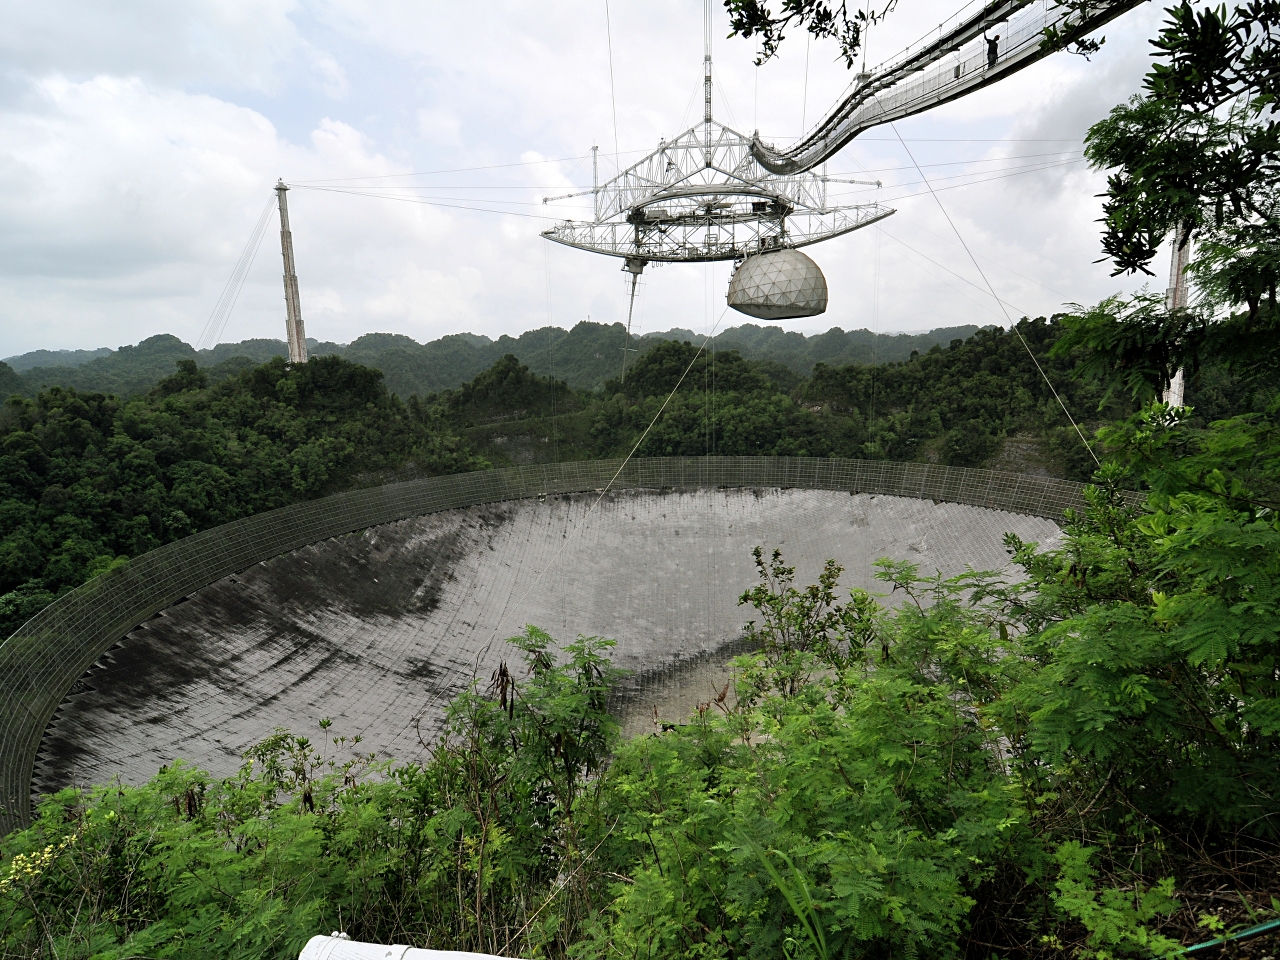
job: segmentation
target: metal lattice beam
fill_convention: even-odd
[[[810,245],[864,227],[895,212],[881,204],[830,205],[827,197],[828,178],[816,174],[776,175],[761,167],[751,152],[752,139],[711,119],[671,140],[594,190],[567,196],[594,196],[596,215],[594,221],[566,221],[542,234],[549,240],[592,252],[651,261],[690,262],[739,259],[766,250]]]

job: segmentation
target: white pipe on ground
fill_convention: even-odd
[[[465,952],[421,949],[402,945],[390,945],[366,943],[351,941],[346,935],[335,932],[332,936],[314,936],[306,945],[299,956],[299,960],[505,960],[491,955]]]

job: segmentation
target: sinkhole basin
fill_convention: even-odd
[[[329,733],[363,737],[359,750],[404,760],[420,759],[438,730],[447,702],[476,678],[484,682],[504,660],[519,674],[519,653],[504,641],[533,623],[564,642],[581,633],[614,638],[614,664],[630,672],[614,701],[633,731],[654,719],[679,721],[696,702],[715,697],[751,612],[736,601],[757,579],[752,548],[780,549],[802,585],[814,581],[829,557],[845,566],[843,586],[885,590],[873,575],[878,557],[910,561],[926,573],[1005,568],[1004,534],[1052,545],[1064,510],[1082,503],[1079,485],[1056,480],[925,465],[790,458],[675,458],[540,466],[436,478],[343,494],[253,517],[168,545],[64,597],[0,646],[0,672],[14,680],[0,695],[0,829],[25,824],[38,795],[67,786],[144,781],[178,758],[224,776],[238,768],[244,749],[281,727],[315,738],[321,717],[333,720]]]

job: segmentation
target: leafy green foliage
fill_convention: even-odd
[[[604,656],[610,643],[583,637],[565,647],[563,664],[554,663],[550,637],[532,628],[512,642],[523,651],[529,676],[517,679],[502,668],[486,695],[473,687],[450,705],[445,730],[423,764],[391,764],[359,751],[359,738],[336,737],[322,719],[320,743],[281,730],[248,752],[239,774],[220,782],[181,764],[163,770],[144,788],[107,786],[85,794],[68,789],[44,801],[35,825],[5,841],[0,883],[0,940],[6,957],[294,957],[316,930],[342,928],[361,939],[422,942],[438,948],[532,955],[536,950],[560,953],[591,904],[582,866],[591,851],[582,847],[581,823],[591,823],[601,786],[598,775],[614,741],[617,727],[603,707],[613,674]]]
[[[1112,296],[1089,308],[1075,305],[1077,312],[1066,319],[1064,333],[1051,348],[1051,356],[1066,357],[1077,351],[1083,358],[1074,371],[1077,377],[1087,377],[1111,384],[1103,402],[1112,397],[1116,389],[1122,389],[1141,402],[1157,399],[1179,369],[1190,367],[1186,372],[1193,377],[1198,373],[1200,347],[1207,333],[1203,319],[1188,311],[1167,312],[1163,296],[1143,293],[1131,298]]]
[[[427,403],[437,405],[444,416],[456,423],[472,426],[493,421],[555,415],[560,412],[571,413],[581,406],[580,397],[571,391],[565,382],[539,377],[534,374],[513,355],[508,354],[473,380],[456,390],[447,390],[439,395],[427,398]]]
[[[621,742],[608,712],[609,642],[583,637],[561,649],[536,627],[511,640],[525,670],[501,668],[457,698],[420,764],[381,761],[323,727],[323,745],[281,731],[250,750],[240,774],[222,781],[177,765],[144,786],[65,791],[43,802],[37,822],[0,846],[0,928],[11,956],[287,956],[316,930],[345,929],[355,938],[522,956],[707,958],[888,956],[1150,957],[1235,926],[1217,891],[1240,890],[1235,918],[1254,924],[1280,906],[1262,896],[1280,864],[1280,688],[1277,679],[1280,542],[1274,499],[1280,444],[1272,413],[1195,428],[1156,404],[1103,436],[1113,458],[1055,548],[1008,540],[1021,582],[974,570],[953,578],[923,576],[909,563],[880,560],[878,574],[894,606],[858,590],[842,598],[839,566],[829,562],[816,584],[801,588],[780,554],[755,551],[760,580],[739,599],[754,615],[746,631],[758,649],[738,659],[734,684],[680,725]],[[1141,507],[1118,492],[1140,477],[1152,491]]]
[[[1104,249],[1120,271],[1146,270],[1159,242],[1172,231],[1180,231],[1179,242],[1206,228],[1211,238],[1229,243],[1239,234],[1275,221],[1275,177],[1280,151],[1280,127],[1275,120],[1280,32],[1280,5],[1272,0],[1197,10],[1186,0],[1168,11],[1169,19],[1154,42],[1159,60],[1145,79],[1146,95],[1115,108],[1108,119],[1093,126],[1086,139],[1086,154],[1097,167],[1112,169],[1104,209]],[[1253,252],[1257,270],[1274,277],[1275,265],[1269,251]]]
[[[334,357],[322,357],[290,369],[279,359],[212,386],[190,358],[145,396],[130,400],[55,388],[30,401],[12,397],[0,411],[0,634],[5,637],[52,598],[123,561],[169,541],[244,516],[333,491],[398,468],[434,475],[484,466],[440,420],[415,415],[386,392],[379,373]]]
[[[866,28],[877,22],[896,6],[896,0],[888,0],[879,11],[874,4],[850,11],[847,2],[835,4],[820,0],[782,0],[779,16],[773,14],[767,3],[760,0],[723,0],[729,15],[731,30],[730,36],[759,37],[760,50],[757,63],[763,63],[774,56],[785,39],[785,31],[794,25],[802,28],[817,38],[835,38],[849,69],[853,67]]]

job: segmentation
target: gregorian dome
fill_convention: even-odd
[[[774,320],[815,316],[826,312],[828,294],[826,280],[820,268],[811,258],[797,250],[788,248],[761,253],[747,258],[737,268],[730,282],[727,296],[728,306],[757,319]]]

